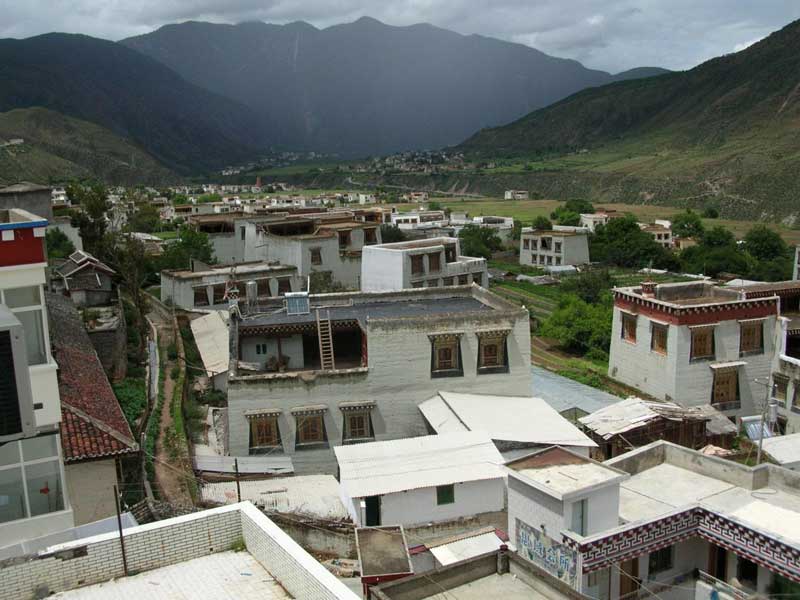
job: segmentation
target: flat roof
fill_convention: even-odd
[[[366,527],[356,528],[355,532],[356,542],[362,577],[397,574],[413,573],[413,569],[408,551],[404,532],[402,526],[385,526],[381,527]]]
[[[460,432],[334,447],[339,469],[341,486],[350,498],[361,498],[435,486],[482,480],[503,478],[502,457],[493,442],[484,432]]]
[[[763,440],[763,450],[769,454],[775,461],[781,464],[789,464],[797,462],[800,463],[800,432],[788,435],[768,437]]]
[[[192,271],[187,269],[179,270],[166,270],[161,273],[180,279],[191,279],[223,274],[244,275],[252,275],[265,272],[288,270],[297,270],[297,266],[259,261],[255,262],[240,263],[233,265],[228,264],[224,265],[210,265],[208,269],[204,269],[199,271]]]
[[[458,242],[455,238],[447,237],[437,237],[424,239],[372,245],[370,248],[376,248],[388,250],[395,250],[400,251],[405,250],[420,249],[446,245],[454,245]]]
[[[312,295],[312,310],[309,314],[289,315],[284,311],[256,315],[241,322],[240,328],[309,323],[316,323],[315,307],[319,306],[320,313],[323,317],[329,315],[332,321],[355,320],[365,326],[368,319],[416,318],[450,314],[474,314],[489,313],[495,309],[472,296],[428,297],[404,297],[400,295],[395,298],[389,297],[380,301],[354,303],[350,305],[336,305],[332,297],[331,305],[325,306],[325,300],[321,297],[315,302],[316,298]]]
[[[496,440],[552,445],[597,447],[592,440],[563,417],[542,399],[535,397],[507,396],[459,393],[440,391],[437,395],[422,403],[419,408],[433,428],[439,433],[459,431],[474,431],[485,432],[491,439]]]
[[[40,227],[45,227],[49,223],[46,219],[33,214],[26,210],[18,208],[11,208],[9,209],[0,209],[0,229],[16,229]]]
[[[68,600],[140,600],[144,598],[151,600],[273,600],[293,598],[286,591],[258,561],[246,551],[225,551],[138,574],[55,594],[50,597]]]
[[[506,465],[510,470],[519,475],[522,481],[527,482],[559,499],[565,499],[573,493],[600,486],[610,485],[626,478],[627,474],[559,447],[554,447],[514,460]]]
[[[452,600],[456,598],[460,600],[484,600],[488,598],[501,598],[505,600],[551,600],[552,596],[539,593],[520,578],[510,573],[502,574],[495,573],[476,580],[444,590],[431,596],[426,596],[430,600]]]

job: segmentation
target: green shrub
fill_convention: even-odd
[[[141,416],[147,404],[147,396],[146,383],[143,378],[135,378],[130,376],[113,385],[113,390],[122,409],[126,419],[133,429],[136,422]]]

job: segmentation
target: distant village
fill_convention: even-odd
[[[0,191],[0,598],[161,598],[187,585],[206,586],[210,598],[494,598],[601,599],[652,597],[668,600],[798,597],[800,574],[800,249],[794,249],[794,278],[776,282],[681,273],[651,267],[635,270],[628,284],[613,286],[607,377],[623,395],[595,388],[532,364],[536,307],[518,291],[533,285],[556,290],[571,278],[598,271],[589,254],[591,237],[626,215],[600,205],[575,217],[577,224],[520,225],[514,218],[447,208],[426,190],[404,190],[389,202],[380,191],[315,192],[257,178],[250,184],[207,184],[98,190],[19,183]],[[407,153],[372,161],[369,170],[458,169],[464,157],[442,153]],[[671,254],[701,243],[697,237],[674,234],[672,221],[660,219],[631,226]],[[490,258],[466,253],[468,235],[492,237]],[[502,201],[529,201],[529,190],[505,190]]]

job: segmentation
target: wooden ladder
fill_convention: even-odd
[[[316,311],[316,320],[319,342],[321,370],[334,370],[335,366],[332,333],[329,311],[326,318],[320,319],[319,308]]]

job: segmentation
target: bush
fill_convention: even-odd
[[[541,336],[555,339],[564,350],[575,354],[584,355],[593,350],[606,352],[610,346],[612,315],[612,303],[610,294],[605,294],[601,302],[594,304],[590,304],[575,296],[567,297],[560,302],[558,308],[543,322],[539,331]],[[592,355],[597,356],[596,352]]]
[[[168,345],[167,350],[167,356],[169,360],[177,360],[178,356],[177,348],[176,343],[172,342]]]
[[[112,385],[113,390],[122,409],[126,419],[131,427],[134,428],[136,422],[141,416],[147,404],[147,396],[146,383],[143,378],[135,378],[130,376],[117,383]]]
[[[176,365],[174,365],[171,370],[170,374],[172,379],[176,381],[177,381],[180,376],[181,371],[180,366]]]

